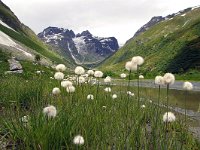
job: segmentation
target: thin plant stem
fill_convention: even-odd
[[[168,104],[169,98],[169,84],[167,84],[167,126],[168,124],[168,112],[169,108]]]
[[[168,116],[168,112],[169,108],[168,104],[169,98],[169,84],[167,84],[167,116],[166,129],[166,133],[165,131],[166,135],[166,143],[167,141],[166,146],[168,150],[168,139],[167,135],[168,129],[168,119],[169,121]]]
[[[92,84],[91,79],[92,81],[92,77],[90,76],[89,75],[89,79],[88,83],[89,87],[89,91],[91,91]]]
[[[185,108],[185,115],[184,113],[185,117],[185,126],[186,124],[186,116],[187,112],[186,107],[186,101],[187,93],[189,92],[185,91],[184,106]]]
[[[97,85],[96,96],[96,100],[97,100],[99,88],[99,79],[97,79]]]
[[[139,66],[137,66],[137,85],[138,89],[137,87],[138,92],[137,90],[138,94],[138,107],[139,109],[140,101],[140,94],[139,89],[140,91],[139,82]]]
[[[130,91],[130,86],[131,74],[131,69],[129,72],[128,84],[127,91]]]
[[[131,69],[129,72],[128,84],[127,91],[130,91],[130,85],[131,73]],[[128,99],[126,104],[127,112],[126,111],[127,115],[126,115],[128,118],[128,114],[129,108],[128,107],[130,96],[128,93]]]
[[[160,109],[160,86],[159,84],[158,93],[158,97],[157,106],[156,119],[156,128],[157,126],[160,121],[159,115]]]
[[[158,102],[158,107],[159,109],[160,101],[160,91],[161,89],[159,84],[159,89]]]

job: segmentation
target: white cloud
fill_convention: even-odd
[[[148,21],[154,16],[162,15],[164,16],[192,6],[195,6],[199,4],[199,0],[137,0],[14,0],[3,0],[3,2],[7,4],[19,18],[22,22],[30,27],[37,33],[41,31],[45,28],[49,26],[55,26],[73,29],[76,33],[88,29],[92,33],[97,36],[114,36],[118,39],[119,43],[123,43],[127,40],[132,37],[137,30],[139,28]]]

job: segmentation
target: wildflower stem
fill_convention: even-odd
[[[137,66],[137,82],[138,92],[137,90],[138,94],[138,109],[139,107],[140,96],[139,89],[140,91],[139,86],[139,66]]]
[[[90,75],[88,83],[89,87],[90,92],[91,91],[92,83],[92,77]]]
[[[168,127],[168,114],[169,108],[168,104],[169,98],[169,84],[167,84],[167,126],[165,127]]]
[[[167,84],[167,113],[169,108],[168,107],[169,95],[169,84]],[[168,119],[168,116],[167,117]]]
[[[169,93],[169,84],[167,84],[167,115],[166,128],[166,133],[165,131],[166,137],[166,143],[167,141],[166,146],[168,150],[168,138],[167,134],[168,130],[168,120],[169,122],[168,113],[169,113],[168,110],[169,108],[168,107]]]
[[[97,87],[96,96],[96,100],[97,100],[99,88],[99,79],[97,79]]]
[[[159,84],[159,89],[158,102],[158,107],[159,109],[160,101],[160,86]]]
[[[160,122],[159,116],[159,112],[160,108],[159,110],[160,106],[160,86],[159,84],[158,93],[158,97],[157,106],[156,119],[156,127],[158,123],[159,122]]]
[[[186,107],[186,101],[187,93],[189,92],[185,91],[184,106],[185,108],[185,126],[186,124],[186,116],[187,112]]]
[[[128,88],[127,91],[130,91],[130,86],[131,74],[131,69],[129,72],[128,84]]]

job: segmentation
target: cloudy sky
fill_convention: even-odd
[[[41,32],[45,27],[52,26],[61,27],[74,30],[76,34],[84,30],[89,30],[93,35],[105,37],[110,36],[115,36],[118,40],[120,44],[125,43],[128,39],[132,37],[137,30],[143,25],[151,19],[151,17],[160,15],[165,16],[183,9],[194,6],[200,5],[200,0],[2,0],[5,4],[9,6],[22,22],[27,25],[31,28],[37,33]]]

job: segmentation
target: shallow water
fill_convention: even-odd
[[[192,82],[192,83],[194,87],[193,91],[190,91],[186,93],[186,91],[183,91],[182,85],[183,87],[183,81],[176,81],[171,87],[170,85],[169,96],[169,105],[173,107],[176,107],[184,109],[185,107],[185,98],[186,100],[186,109],[189,110],[196,112],[200,112],[200,82]],[[159,90],[157,85],[154,84],[154,80],[143,80],[141,81],[140,82],[140,92],[145,98],[150,99],[154,101],[157,101],[158,99],[158,94]],[[166,104],[167,99],[165,98],[167,97],[166,86],[162,86],[161,91],[161,100],[162,104]],[[128,82],[129,81],[123,80],[114,80],[114,84],[116,85],[120,85],[127,86]],[[137,94],[137,81],[135,80],[133,81],[131,81],[130,84],[131,87],[135,87],[135,89],[134,93]]]
[[[200,112],[200,92],[198,91],[190,91],[188,92],[180,90],[170,89],[169,92],[169,105],[173,107],[185,108],[185,99],[186,101],[186,108],[187,110],[191,110],[195,112]],[[157,101],[158,100],[158,96],[159,90],[156,88],[141,88],[141,94],[145,97],[147,97],[153,100],[153,101]],[[161,104],[166,104],[167,100],[167,94],[166,89],[162,88],[160,94],[161,92],[161,96],[160,101],[163,103]]]

